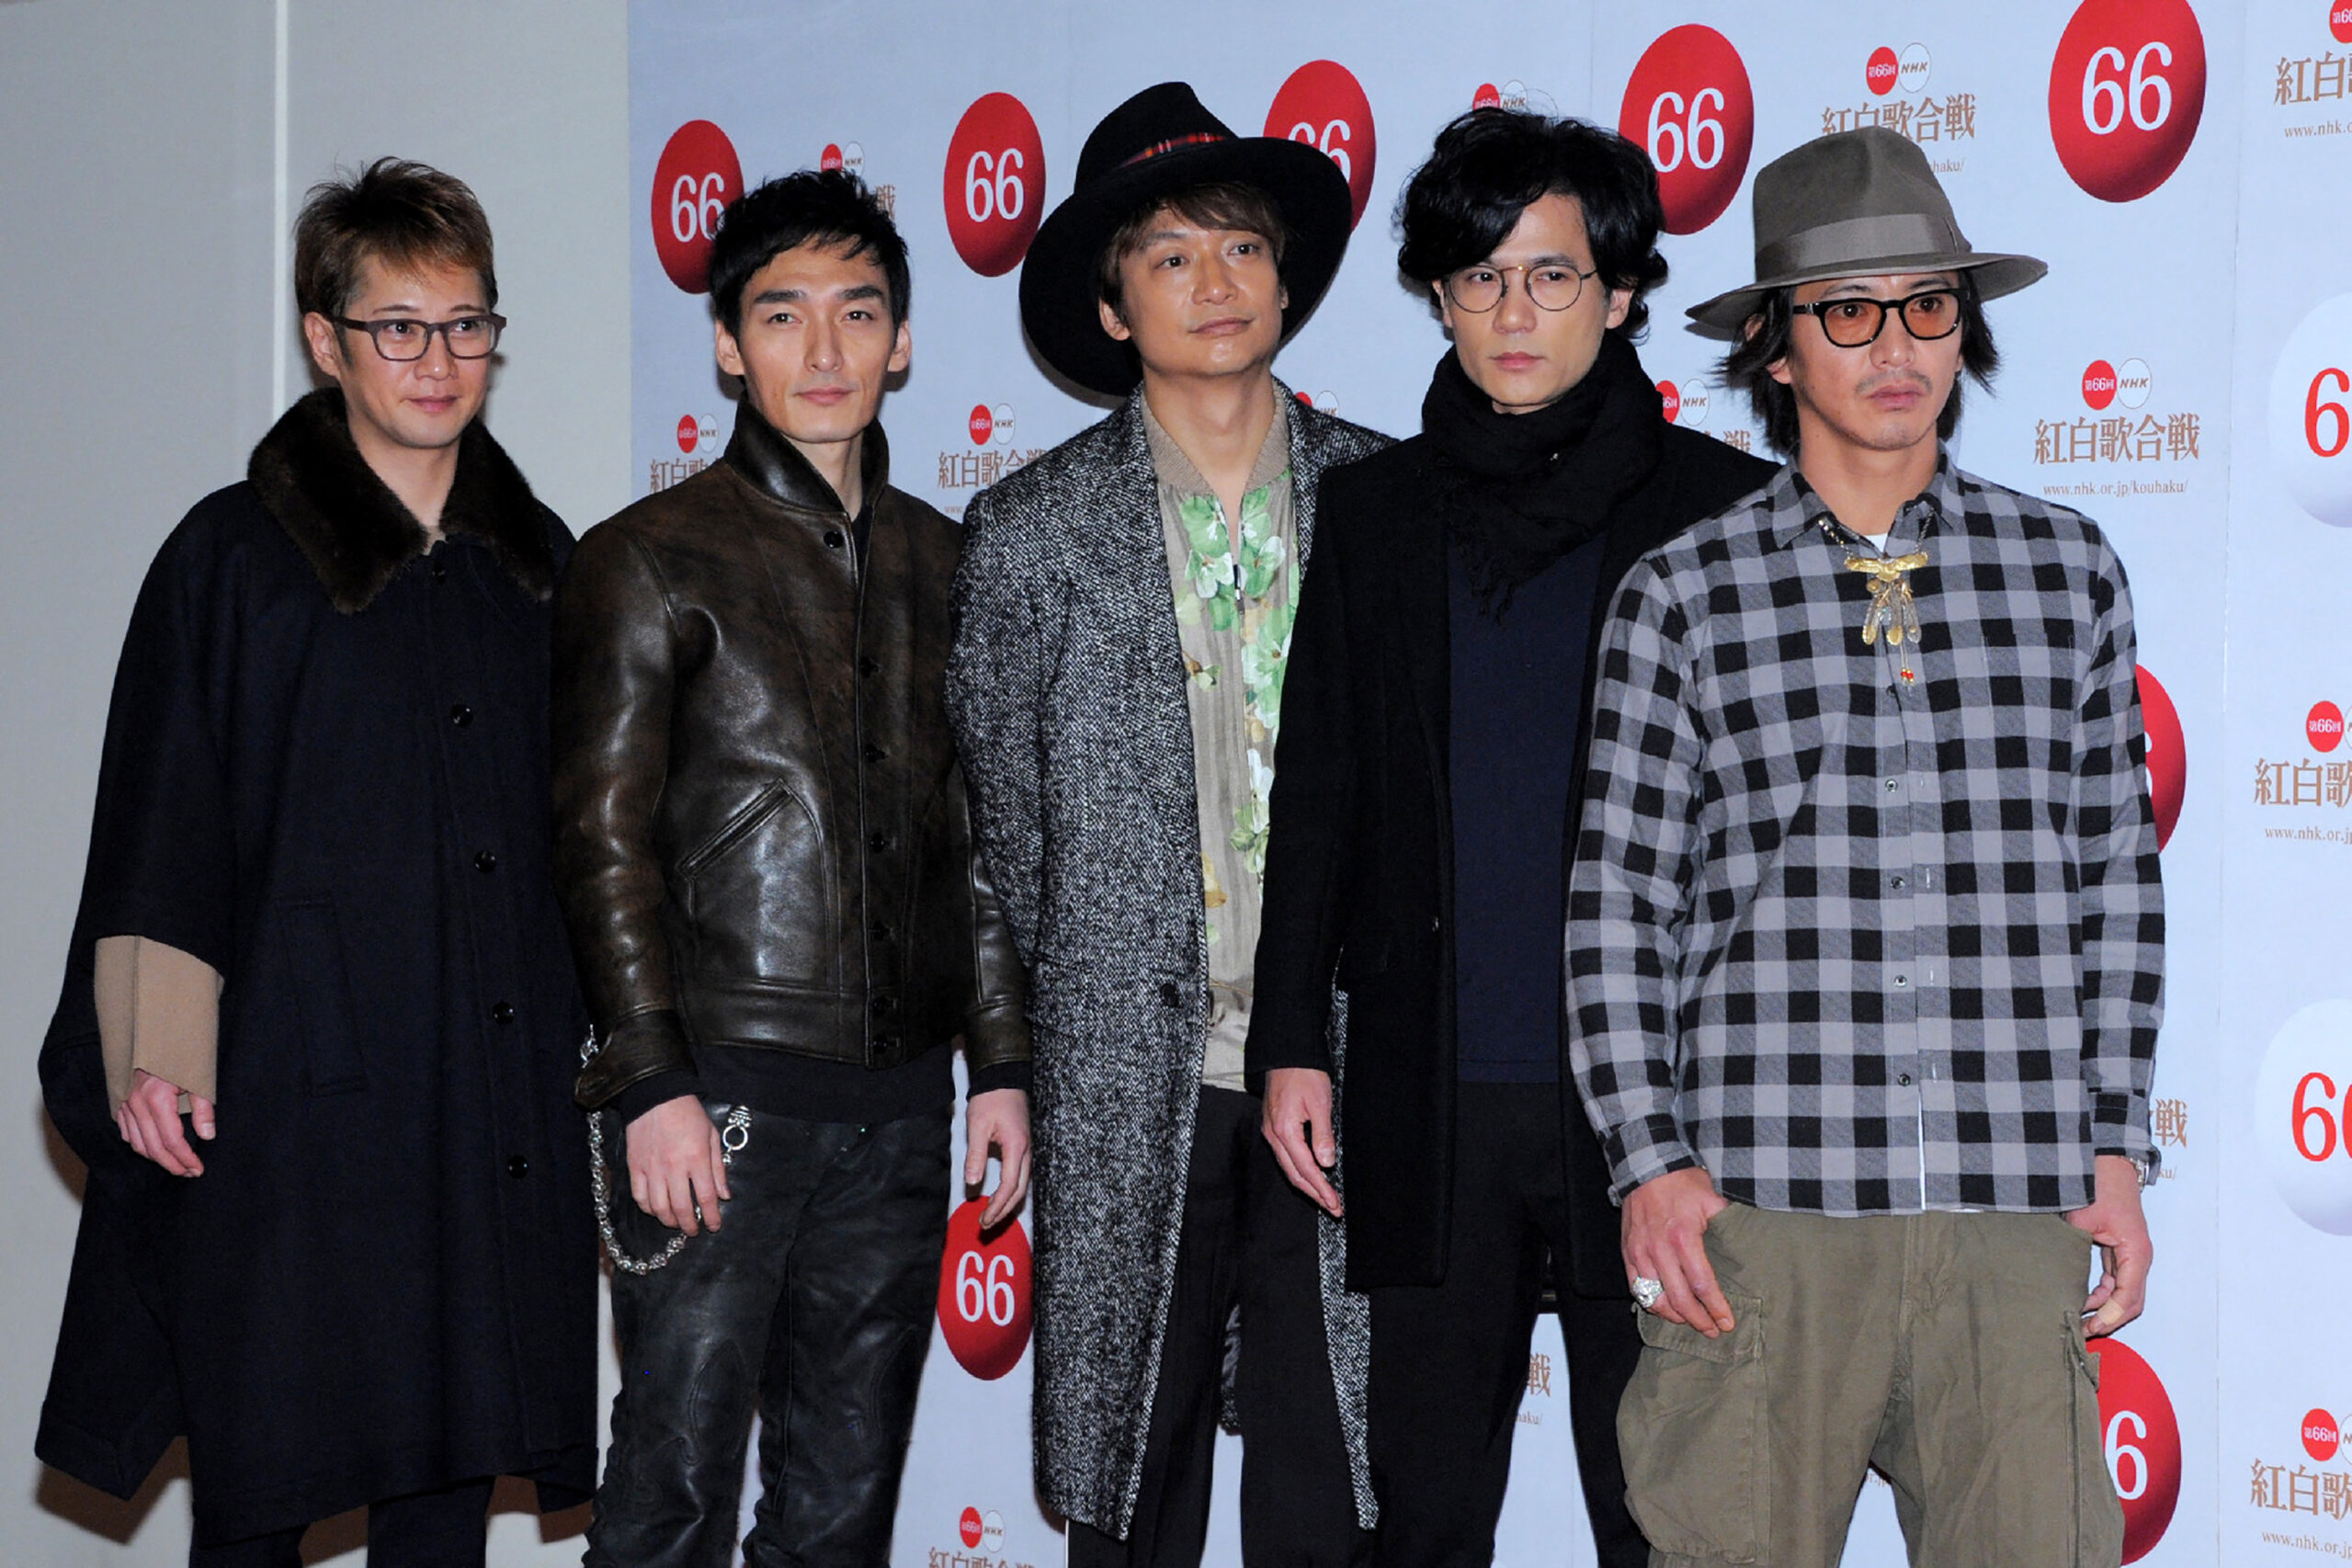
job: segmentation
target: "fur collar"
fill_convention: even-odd
[[[337,609],[348,615],[364,609],[405,563],[427,549],[424,527],[365,462],[350,435],[342,391],[329,386],[298,400],[254,449],[247,474],[261,501],[307,558]],[[484,542],[506,572],[537,600],[548,600],[554,585],[554,563],[543,513],[519,472],[477,418],[460,438],[456,479],[441,517],[444,533]]]

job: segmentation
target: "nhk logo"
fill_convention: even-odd
[[[2118,366],[2102,358],[2093,360],[2084,371],[2080,387],[2086,407],[2101,412],[2119,401],[2126,408],[2139,408],[2147,403],[2153,385],[2152,374],[2145,361],[2132,357]]]

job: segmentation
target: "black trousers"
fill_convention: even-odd
[[[596,1500],[584,1568],[726,1568],[732,1554],[754,1405],[761,1417],[760,1495],[744,1551],[747,1568],[869,1568],[885,1562],[932,1319],[949,1199],[949,1107],[933,1111],[870,1127],[756,1115],[730,1165],[722,1229],[692,1237],[668,1266],[642,1275],[615,1270],[611,1296],[623,1369],[606,1469]],[[624,1170],[615,1182],[615,1230],[624,1250],[641,1257],[658,1251],[671,1233],[630,1200]]]
[[[1519,1406],[1528,1385],[1530,1336],[1540,1307],[1544,1249],[1568,1256],[1567,1211],[1558,1091],[1551,1085],[1459,1084],[1449,1251],[1446,1278],[1438,1286],[1376,1289],[1371,1295],[1370,1451],[1381,1513],[1376,1561],[1385,1568],[1483,1568],[1492,1561]],[[1645,1568],[1649,1551],[1627,1508],[1615,1427],[1619,1404],[1642,1347],[1629,1300],[1580,1298],[1562,1282],[1558,1303],[1567,1362],[1569,1412],[1582,1487],[1602,1568]]]
[[[1239,1092],[1203,1086],[1191,1153],[1175,1282],[1138,1496],[1128,1540],[1075,1520],[1068,1527],[1071,1568],[1197,1568],[1205,1547],[1229,1319],[1238,1306],[1241,1324],[1234,1390],[1244,1444],[1240,1494],[1243,1561],[1250,1568],[1354,1568],[1369,1561],[1369,1535],[1358,1528],[1323,1316],[1314,1207],[1284,1178],[1260,1130],[1260,1100]]]
[[[369,1505],[368,1516],[368,1568],[483,1568],[486,1550],[486,1516],[494,1483],[489,1477],[438,1491],[381,1501]],[[301,1543],[306,1526],[213,1547],[191,1546],[189,1568],[301,1568]]]

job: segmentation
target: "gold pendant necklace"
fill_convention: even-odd
[[[1929,563],[1929,554],[1925,548],[1896,557],[1849,552],[1843,562],[1846,569],[1862,573],[1870,579],[1871,599],[1861,627],[1863,645],[1874,647],[1882,631],[1890,649],[1900,649],[1907,642],[1916,648],[1920,639],[1920,622],[1907,578],[1908,574]],[[1825,537],[1835,542],[1859,543],[1850,532],[1825,513],[1817,520]],[[1905,686],[1916,684],[1916,675],[1907,655],[1901,660],[1897,674]]]

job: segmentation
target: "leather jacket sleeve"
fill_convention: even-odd
[[[666,885],[652,843],[652,822],[665,779],[676,653],[668,603],[656,566],[642,545],[619,527],[592,529],[577,548],[562,583],[555,611],[551,716],[555,881],[590,1014],[603,1046],[577,1078],[575,1098],[585,1108],[597,1109],[630,1085],[661,1074],[693,1074],[694,1062],[680,1023],[672,954],[660,918]]]
[[[959,838],[967,847],[970,882],[972,991],[966,1012],[964,1043],[968,1067],[975,1072],[1006,1063],[1028,1061],[1032,1053],[1025,1009],[1025,978],[1021,959],[993,882],[985,855],[971,835],[967,795],[960,767],[950,776],[949,790]]]

